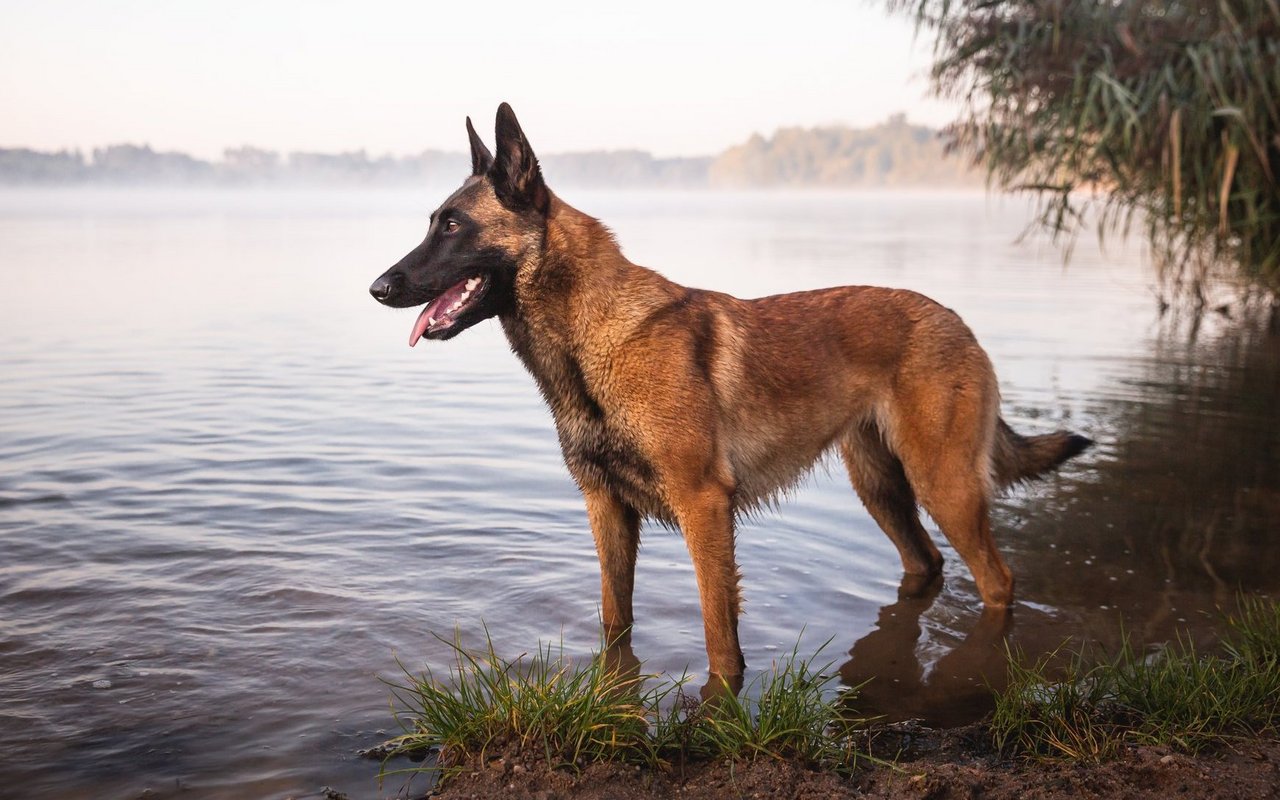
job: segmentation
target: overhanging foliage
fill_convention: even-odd
[[[888,0],[889,8],[912,15],[921,29],[935,36],[934,91],[962,101],[961,117],[947,130],[955,146],[970,153],[998,185],[1036,192],[1043,223],[1056,232],[1075,232],[1090,207],[1098,214],[1100,232],[1127,228],[1132,220],[1143,219],[1170,284],[1198,298],[1215,265],[1233,263],[1252,283],[1280,290],[1280,4],[1280,0],[1203,0],[1186,2],[1026,0]]]

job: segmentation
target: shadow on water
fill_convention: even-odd
[[[941,577],[924,583],[916,576],[906,576],[900,588],[898,601],[882,608],[874,630],[857,641],[849,651],[850,658],[838,668],[841,682],[850,687],[860,687],[856,703],[860,712],[894,721],[918,718],[935,727],[965,724],[985,714],[991,706],[989,685],[1001,685],[1004,670],[1004,642],[1013,624],[1013,612],[1007,609],[990,609],[980,612],[963,640],[931,663],[923,663],[916,647],[923,632],[921,618],[938,597],[943,582]]]
[[[991,709],[991,689],[1005,686],[1006,647],[1032,660],[1065,644],[1067,651],[1089,642],[1116,648],[1124,631],[1136,642],[1165,642],[1184,631],[1200,644],[1214,641],[1239,592],[1276,594],[1280,589],[1280,338],[1263,324],[1219,324],[1214,332],[1172,321],[1155,333],[1150,358],[1119,365],[1104,392],[1089,402],[1088,432],[1100,440],[1094,452],[1050,483],[1000,503],[996,515],[1002,543],[1018,581],[1020,601],[1011,615],[951,607],[939,601],[939,582],[922,588],[904,580],[897,601],[881,608],[874,630],[857,640],[839,671],[844,685],[863,685],[859,708],[894,720],[916,718],[941,727],[973,722]]]

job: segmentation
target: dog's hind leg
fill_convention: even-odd
[[[918,499],[971,571],[984,604],[992,608],[1006,608],[1012,601],[1014,579],[996,546],[990,528],[990,436],[984,421],[988,419],[982,404],[964,402],[968,399],[959,395],[950,409],[933,411],[899,422],[899,451],[905,473]],[[937,425],[936,420],[945,420],[945,425]]]
[[[949,486],[940,487],[937,501],[930,502],[926,499],[925,507],[972,572],[984,604],[991,608],[1005,608],[1012,602],[1014,581],[1012,573],[999,553],[990,530],[989,503],[984,490],[977,480],[956,480]]]
[[[940,572],[943,558],[920,522],[916,497],[906,476],[901,462],[888,447],[878,427],[869,422],[852,428],[840,442],[840,451],[854,488],[869,513],[898,549],[906,574],[933,577]]]
[[[625,505],[607,490],[584,487],[583,492],[600,563],[602,596],[601,613],[606,645],[629,643],[633,621],[632,602],[635,564],[639,540],[640,517],[635,510]]]
[[[904,367],[886,412],[892,415],[886,427],[893,432],[890,442],[916,497],[972,572],[984,605],[993,608],[1006,608],[1012,601],[1014,579],[992,538],[989,515],[990,499],[994,484],[993,457],[998,420],[999,391],[990,362],[975,344],[954,343],[923,350],[915,362]]]

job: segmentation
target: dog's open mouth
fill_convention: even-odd
[[[457,318],[478,301],[487,287],[483,277],[476,276],[461,282],[448,289],[424,307],[416,320],[409,339],[409,346],[414,346],[421,337],[449,329],[456,323]]]

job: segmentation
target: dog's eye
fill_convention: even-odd
[[[443,232],[446,234],[456,233],[460,227],[458,222],[453,219],[447,219],[444,224]]]

